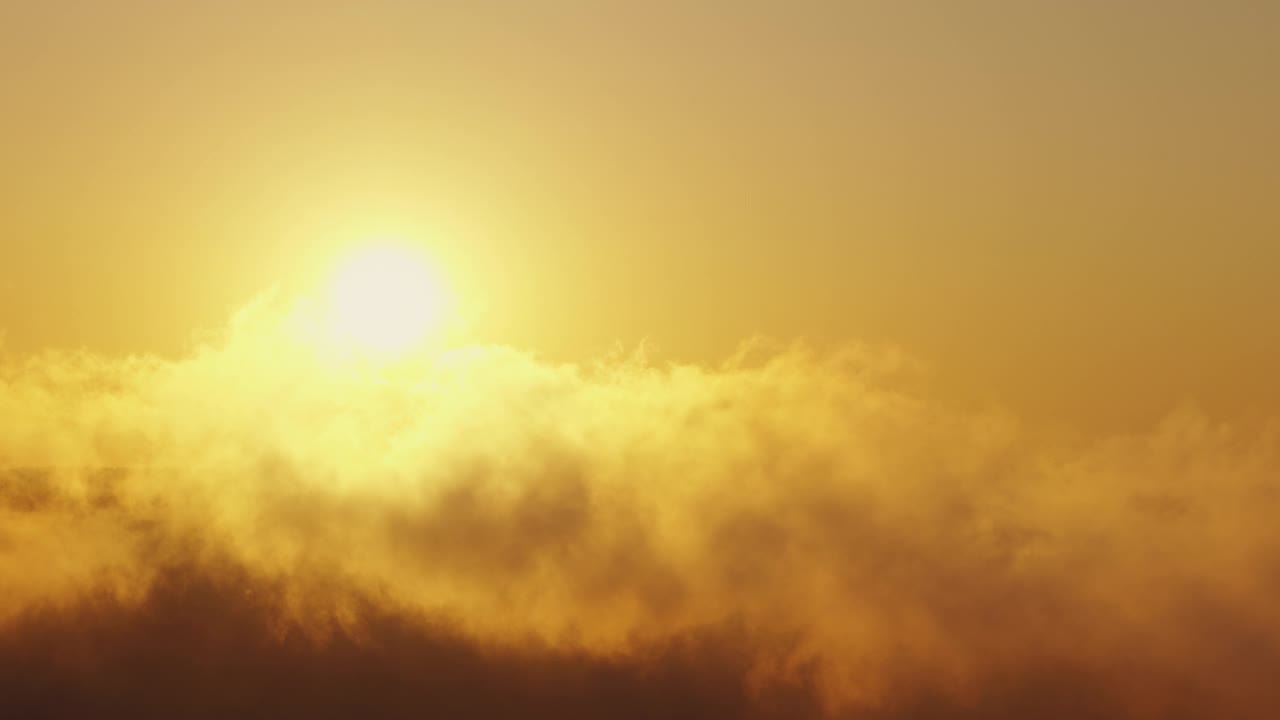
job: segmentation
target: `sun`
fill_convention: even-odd
[[[365,247],[353,253],[339,265],[330,293],[331,329],[339,343],[365,352],[386,355],[402,354],[422,344],[439,329],[446,306],[446,296],[434,272],[422,254],[406,246],[387,244]]]

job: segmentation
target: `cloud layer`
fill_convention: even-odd
[[[0,376],[0,693],[26,716],[313,716],[930,718],[937,717],[1266,717],[1280,702],[1275,676],[1280,664],[1280,425],[1239,426],[1182,410],[1144,434],[1057,442],[1005,415],[954,412],[917,389],[910,360],[861,346],[822,356],[794,348],[754,348],[718,368],[661,365],[637,356],[566,366],[501,346],[438,349],[382,367],[310,343],[306,311],[264,303],[242,313],[227,331],[177,360],[56,354],[6,359]]]

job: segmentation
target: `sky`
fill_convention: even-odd
[[[429,247],[469,305],[472,336],[573,360],[646,341],[675,361],[719,362],[753,334],[830,346],[852,339],[899,345],[936,367],[941,389],[971,403],[997,403],[1073,425],[1142,426],[1184,401],[1227,413],[1261,413],[1280,399],[1271,368],[1280,354],[1276,324],[1280,169],[1277,8],[1266,2],[838,2],[474,3],[340,2],[18,2],[4,7],[0,81],[6,99],[0,134],[6,168],[0,211],[0,323],[9,349],[84,348],[114,353],[181,352],[195,328],[208,329],[269,287],[308,291],[343,248],[385,236]],[[1080,400],[1099,387],[1112,398],[1105,409]]]
[[[1279,568],[1280,386],[1280,4],[1260,0],[675,2],[316,0],[6,0],[0,21],[0,587],[0,691],[34,716],[228,716],[271,707],[279,714],[417,713],[428,704],[473,717],[851,717],[1262,717],[1280,701],[1266,671],[1280,662]],[[344,332],[331,333],[333,289],[368,248],[389,246],[396,269],[342,284]],[[379,299],[438,297],[439,328],[377,325],[401,315]],[[415,341],[414,347],[371,347],[367,338]],[[432,287],[396,295],[404,276]]]

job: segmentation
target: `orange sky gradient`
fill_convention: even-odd
[[[5,162],[0,198],[0,320],[10,352],[54,347],[173,354],[269,286],[307,292],[344,248],[387,235],[428,247],[472,307],[472,337],[576,360],[647,339],[671,359],[715,363],[755,334],[831,345],[851,339],[899,344],[937,368],[939,389],[964,402],[1005,404],[1047,420],[1091,427],[1142,427],[1187,400],[1226,415],[1264,414],[1280,400],[1274,373],[1280,338],[1271,316],[1279,303],[1280,168],[1277,9],[1260,2],[906,3],[608,3],[80,2],[7,2],[0,25],[1,146]]]

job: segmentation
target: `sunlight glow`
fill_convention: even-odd
[[[362,351],[385,355],[401,354],[423,343],[439,328],[446,305],[445,293],[426,259],[412,248],[399,245],[380,245],[366,247],[354,253],[340,265],[332,286],[330,301],[331,328],[336,339],[345,346]]]

